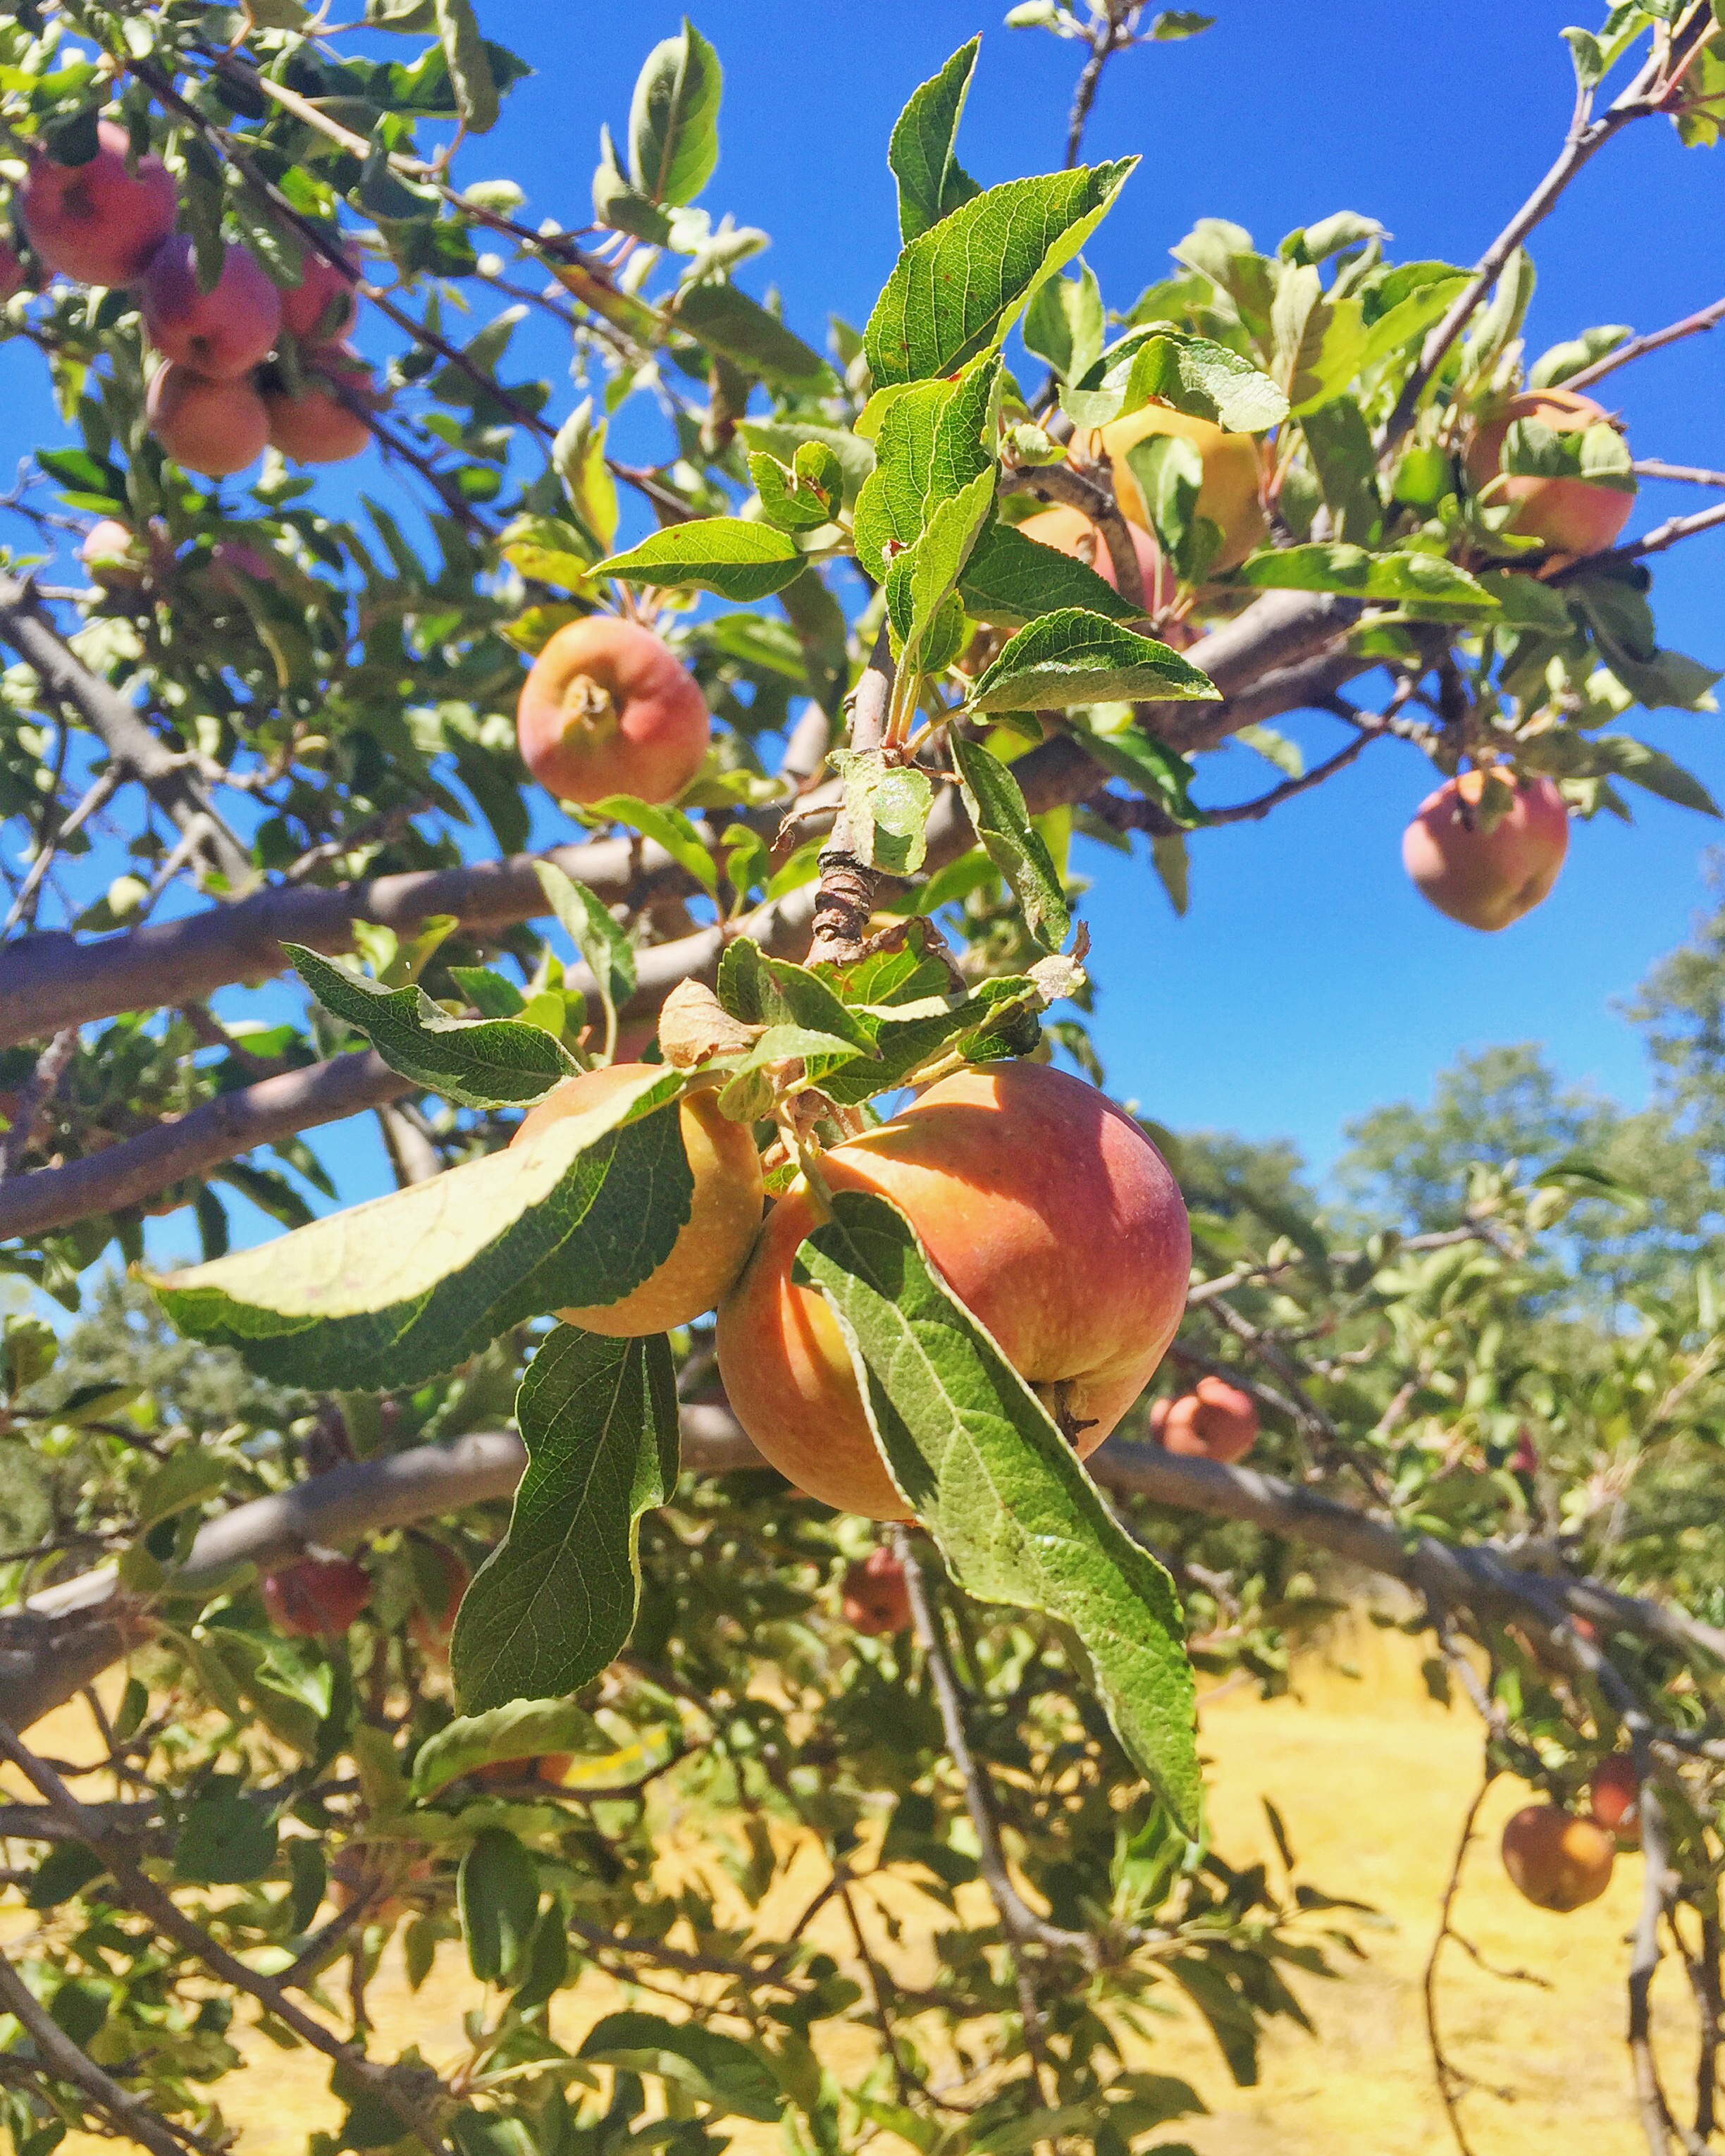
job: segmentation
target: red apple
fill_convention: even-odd
[[[901,1633],[912,1624],[912,1612],[904,1568],[896,1552],[884,1546],[872,1550],[867,1558],[848,1567],[843,1584],[842,1614],[854,1630],[867,1637]]]
[[[475,1769],[474,1779],[485,1787],[504,1787],[535,1780],[552,1786],[560,1784],[572,1763],[574,1754],[551,1754],[496,1761]]]
[[[565,1322],[611,1337],[634,1337],[662,1332],[689,1322],[715,1306],[737,1279],[760,1228],[764,1190],[760,1161],[751,1125],[733,1122],[719,1112],[716,1093],[707,1088],[687,1095],[678,1106],[682,1141],[695,1183],[691,1215],[666,1259],[641,1284],[614,1304],[557,1312]],[[627,1082],[641,1077],[651,1066],[635,1063],[617,1065],[567,1080],[526,1113],[511,1144],[521,1145],[569,1116],[591,1111]]]
[[[905,1211],[952,1291],[978,1317],[1083,1456],[1101,1442],[1140,1394],[1173,1337],[1183,1308],[1191,1255],[1186,1212],[1173,1178],[1140,1127],[1090,1085],[1045,1065],[1001,1062],[966,1070],[932,1086],[891,1122],[827,1151],[821,1170],[834,1189],[875,1191]],[[903,1517],[906,1508],[878,1455],[841,1333],[823,1296],[791,1278],[798,1247],[817,1221],[813,1199],[799,1184],[774,1206],[740,1282],[720,1309],[716,1338],[721,1372],[732,1407],[765,1457],[800,1489],[832,1506],[878,1518]]]
[[[339,342],[351,332],[358,311],[356,280],[308,248],[305,253],[300,282],[281,295],[284,326],[303,344],[321,345]]]
[[[1184,1456],[1204,1457],[1227,1465],[1235,1464],[1250,1452],[1260,1430],[1256,1406],[1249,1394],[1215,1376],[1208,1374],[1199,1379],[1194,1392],[1173,1399],[1158,1399],[1149,1413],[1151,1433],[1170,1453]]]
[[[1516,778],[1503,771],[1496,774],[1513,795],[1510,808],[1487,830],[1480,812],[1487,773],[1476,767],[1445,782],[1423,801],[1403,837],[1403,859],[1408,874],[1429,901],[1450,918],[1486,932],[1501,931],[1528,912],[1550,893],[1566,856],[1568,837],[1568,811],[1557,787],[1548,778]]]
[[[1619,1751],[1605,1757],[1595,1769],[1589,1783],[1589,1806],[1594,1822],[1625,1841],[1639,1839],[1638,1809],[1640,1786],[1632,1754]]]
[[[94,582],[110,588],[135,588],[145,583],[148,572],[132,531],[116,519],[105,517],[90,528],[80,546],[80,557]]]
[[[146,400],[146,418],[164,451],[187,470],[218,479],[247,469],[262,453],[268,441],[269,421],[263,401],[248,381],[213,381],[170,361],[151,378]]]
[[[645,628],[610,615],[595,614],[559,629],[540,652],[523,685],[518,706],[518,737],[523,759],[534,778],[559,799],[584,803],[624,793],[657,804],[674,799],[692,779],[705,758],[711,735],[711,716],[701,690],[661,640]]]
[[[23,289],[27,280],[23,264],[14,249],[8,243],[0,240],[0,304],[8,300]]]
[[[1538,1907],[1566,1914],[1599,1897],[1610,1881],[1615,1852],[1612,1836],[1598,1825],[1545,1803],[1526,1806],[1513,1815],[1502,1830],[1502,1861],[1512,1881],[1523,1896]]]
[[[1558,434],[1578,433],[1609,418],[1605,409],[1588,398],[1559,387],[1522,393],[1508,400],[1474,435],[1465,459],[1470,479],[1490,506],[1513,503],[1517,510],[1508,528],[1517,535],[1538,538],[1553,551],[1573,557],[1590,555],[1609,548],[1620,533],[1633,508],[1634,495],[1577,479],[1543,479],[1530,475],[1500,476],[1500,459],[1507,429],[1517,421],[1536,420]]]
[[[264,1575],[259,1587],[265,1610],[280,1631],[295,1636],[335,1637],[344,1634],[370,1601],[372,1584],[363,1567],[352,1558],[306,1557]]]
[[[326,464],[350,459],[369,446],[372,437],[364,413],[382,403],[370,366],[345,346],[331,346],[312,352],[302,393],[290,396],[285,387],[266,388],[264,397],[272,444],[292,460],[302,464]]]
[[[137,161],[136,172],[128,171],[131,137],[122,127],[105,120],[98,125],[98,151],[83,165],[61,165],[39,152],[31,157],[29,172],[18,198],[18,218],[30,244],[46,267],[92,286],[126,287],[140,280],[157,251],[174,229],[178,204],[175,181],[160,159],[147,154]]]
[[[245,374],[273,349],[281,330],[282,306],[280,292],[247,249],[227,245],[218,280],[208,292],[199,289],[194,243],[182,234],[169,239],[157,250],[144,276],[140,295],[141,311],[151,343],[168,358],[212,379],[231,380]]]

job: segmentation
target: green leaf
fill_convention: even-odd
[[[889,143],[887,162],[897,182],[901,242],[910,243],[980,192],[977,182],[956,162],[955,140],[981,43],[978,35],[954,54],[934,78],[921,85],[913,94],[896,123]]]
[[[1093,273],[1081,261],[1078,278],[1054,277],[1043,283],[1026,311],[1021,332],[1026,348],[1047,362],[1063,384],[1081,381],[1101,356],[1106,321],[1100,289]]]
[[[485,967],[449,966],[448,972],[469,1003],[485,1017],[490,1019],[514,1018],[525,1008],[525,1000],[519,988],[506,977]]]
[[[619,514],[616,487],[604,459],[608,422],[594,417],[593,400],[589,397],[581,401],[558,430],[552,445],[552,459],[572,510],[595,543],[594,552],[602,554],[614,545]]]
[[[512,1020],[468,1020],[449,1017],[415,984],[392,989],[300,945],[282,945],[295,970],[325,1009],[363,1033],[391,1069],[465,1106],[493,1108],[536,1101],[578,1067],[549,1034]]]
[[[1194,1690],[1178,1601],[1166,1571],[1122,1528],[1067,1443],[988,1335],[941,1281],[906,1219],[886,1200],[869,1193],[835,1192],[834,1216],[801,1245],[797,1265],[827,1297],[846,1340],[884,1460],[963,1587],[982,1601],[1038,1609],[1070,1625],[1088,1655],[1102,1702],[1124,1748],[1190,1838],[1199,1834],[1202,1784],[1194,1737]]]
[[[1721,812],[1712,796],[1701,781],[1666,754],[1630,736],[1605,734],[1588,736],[1589,760],[1595,768],[1608,771],[1671,803],[1716,819]]]
[[[1257,588],[1286,588],[1346,593],[1368,599],[1463,608],[1466,618],[1495,613],[1499,602],[1472,576],[1441,556],[1408,552],[1373,553],[1356,545],[1319,542],[1282,549],[1265,549],[1248,557],[1236,572],[1240,580]]]
[[[600,162],[595,170],[591,189],[596,223],[662,247],[670,244],[672,223],[667,213],[632,185],[621,168],[608,126],[601,126]]]
[[[680,32],[653,48],[634,87],[629,121],[629,171],[635,191],[656,205],[675,207],[692,202],[708,183],[718,158],[717,118],[722,87],[722,70],[716,54],[685,16]]]
[[[869,1055],[874,1052],[874,1034],[867,1019],[846,1005],[826,978],[793,962],[769,957],[748,937],[737,937],[727,944],[716,978],[716,993],[724,1010],[747,1024],[767,1026],[794,1025],[811,1032],[834,1035]]]
[[[506,1982],[518,1964],[537,1917],[540,1893],[537,1865],[533,1856],[514,1835],[501,1828],[487,1828],[479,1834],[460,1864],[457,1888],[458,1907],[473,1975],[482,1983]]]
[[[1050,950],[1060,950],[1070,930],[1070,916],[1060,877],[1044,839],[1031,822],[1021,789],[1009,767],[954,729],[949,742],[959,776],[966,808],[983,846],[1018,897],[1032,933]]]
[[[1137,725],[1132,706],[1123,702],[1071,708],[1066,723],[1081,737],[1086,752],[1107,771],[1126,781],[1144,796],[1159,803],[1171,817],[1189,826],[1200,820],[1189,795],[1195,774],[1190,762]]]
[[[932,671],[935,663],[926,649],[942,606],[957,587],[976,539],[994,503],[995,471],[991,465],[956,494],[935,504],[923,531],[912,544],[894,557],[887,571],[885,587],[889,617],[900,651],[900,662],[908,671]]]
[[[831,449],[841,470],[843,505],[853,506],[860,487],[875,466],[875,447],[848,429],[799,421],[746,419],[739,424],[737,433],[746,448],[771,454],[783,465],[794,465],[798,448],[813,444]]]
[[[1298,746],[1279,732],[1265,725],[1255,724],[1236,729],[1233,738],[1252,749],[1289,779],[1297,780],[1305,774],[1305,760]]]
[[[174,1869],[178,1880],[198,1885],[238,1885],[260,1879],[270,1871],[277,1854],[277,1832],[272,1815],[264,1806],[230,1794],[196,1797],[187,1808],[174,1845]]]
[[[911,547],[923,532],[932,507],[957,495],[994,465],[993,439],[1002,369],[996,357],[952,382],[916,383],[889,405],[880,419],[875,467],[858,494],[854,522],[857,557],[870,574],[885,574],[897,547]]]
[[[1269,375],[1223,345],[1155,323],[1130,331],[1101,355],[1077,384],[1062,390],[1060,403],[1076,428],[1100,428],[1156,400],[1234,432],[1260,432],[1279,424],[1287,414],[1288,399]]]
[[[105,1873],[105,1861],[85,1843],[67,1840],[52,1846],[37,1869],[27,1891],[26,1907],[38,1912],[58,1907]]]
[[[778,528],[792,532],[813,531],[833,521],[839,508],[839,497],[810,475],[807,479],[793,467],[789,469],[772,455],[757,451],[747,455],[748,470],[760,498],[762,512],[766,521]]]
[[[1301,429],[1324,500],[1330,511],[1337,539],[1366,544],[1377,536],[1384,515],[1376,479],[1376,454],[1370,431],[1359,406],[1352,397],[1342,396],[1306,414]]]
[[[967,702],[967,710],[1003,711],[1054,707],[1115,700],[1219,700],[1219,693],[1208,676],[1168,646],[1082,609],[1064,608],[1036,619],[1014,636],[977,681]]]
[[[537,1758],[552,1753],[608,1750],[614,1748],[585,1710],[562,1698],[524,1698],[480,1714],[459,1717],[427,1740],[415,1757],[408,1794],[416,1801],[424,1801],[454,1780],[493,1763]]]
[[[1548,348],[1527,370],[1527,382],[1530,390],[1557,386],[1618,348],[1632,333],[1629,325],[1605,325],[1585,330],[1575,339],[1565,341]]]
[[[483,136],[495,125],[499,111],[498,92],[485,46],[470,0],[435,0],[435,18],[461,122],[468,133]]]
[[[1018,528],[996,521],[985,526],[966,562],[958,588],[968,611],[978,619],[1007,627],[1018,627],[1051,610],[1076,608],[1123,621],[1137,619],[1136,610],[1090,565],[1040,543]]]
[[[793,581],[803,570],[803,559],[792,537],[764,524],[724,516],[691,520],[655,531],[632,549],[597,563],[592,573],[653,586],[693,586],[735,602],[749,602],[771,595]]]
[[[906,244],[864,331],[865,355],[875,387],[943,376],[1003,338],[1040,284],[1077,254],[1106,213],[1137,161],[1133,159],[1003,184],[958,205],[939,223]]]
[[[517,1423],[529,1456],[506,1537],[475,1576],[463,1603],[451,1641],[451,1671],[463,1712],[472,1715],[519,1698],[545,1699],[573,1692],[609,1664],[628,1640],[639,1600],[638,1524],[642,1512],[666,1501],[677,1475],[679,1429],[674,1366],[665,1337],[613,1339],[561,1325],[543,1342],[524,1377],[517,1399]]]
[[[844,781],[845,808],[855,850],[865,864],[896,876],[915,875],[926,859],[926,830],[933,797],[932,781],[916,767],[887,763],[879,752],[855,752],[840,749],[829,752],[829,762]]]
[[[635,797],[621,794],[605,797],[591,805],[593,815],[624,824],[655,841],[709,892],[716,890],[717,868],[714,858],[689,818],[676,808],[647,803]]]
[[[1029,976],[999,977],[980,983],[973,994],[956,999],[941,997],[906,1009],[902,1016],[886,1012],[879,1015],[875,1059],[855,1058],[846,1068],[823,1074],[820,1089],[839,1105],[853,1105],[900,1086],[919,1065],[949,1046],[967,1055],[978,1050],[985,1040],[996,1043],[1009,1031],[1015,1036],[1021,1021],[1033,1021],[1050,1000]],[[1034,1023],[1024,1028],[1029,1036],[1023,1046],[1034,1046]]]
[[[692,1187],[676,1114],[664,1113],[682,1089],[677,1073],[654,1070],[586,1113],[555,1124],[532,1143],[466,1163],[425,1182],[313,1223],[257,1248],[168,1276],[145,1276],[176,1327],[195,1338],[236,1348],[252,1369],[281,1382],[312,1387],[378,1389],[418,1383],[460,1363],[514,1323],[556,1308],[619,1301],[662,1264],[690,1215]]]
[[[737,287],[727,283],[705,282],[686,286],[676,300],[676,322],[709,349],[773,385],[789,390],[818,391],[832,386],[832,373],[825,361],[768,311]]]
[[[768,2061],[740,2040],[691,2022],[674,2022],[646,2012],[623,2011],[605,2016],[588,2033],[577,2056],[583,2060],[611,2065],[629,2071],[650,2073],[676,2084],[688,2094],[710,2105],[717,2117],[733,2116],[768,2123],[778,2121],[785,2102]]]
[[[572,938],[594,979],[606,1019],[608,1053],[614,1048],[619,1011],[635,993],[637,978],[634,949],[624,931],[593,892],[571,879],[552,863],[536,860],[535,871],[551,909]]]

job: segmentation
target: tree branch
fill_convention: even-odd
[[[820,880],[814,909],[813,935],[808,955],[809,961],[845,963],[855,957],[865,937],[880,875],[859,854],[860,834],[854,831],[841,797],[827,843],[819,856]],[[888,625],[883,618],[870,660],[850,700],[845,746],[860,754],[879,749],[886,733],[895,683]]]
[[[1578,172],[1623,126],[1659,110],[1666,64],[1680,63],[1713,18],[1704,4],[1691,9],[1687,20],[1665,50],[1656,39],[1652,54],[1604,114],[1589,121],[1585,100],[1580,101],[1561,152],[1532,193],[1480,259],[1470,282],[1426,339],[1418,363],[1406,381],[1378,443],[1380,454],[1396,448],[1412,425],[1422,397],[1445,357],[1522,241],[1548,215]]]
[[[30,2038],[45,2074],[77,2088],[106,2117],[119,2133],[152,2152],[152,2156],[185,2156],[187,2148],[216,2156],[216,2144],[188,2129],[173,2127],[141,2098],[110,2077],[59,2029],[26,1984],[11,1962],[0,1953],[0,2005],[17,2018]]]
[[[0,1238],[34,1237],[83,1218],[122,1211],[254,1148],[385,1103],[420,1089],[388,1068],[373,1051],[341,1055],[305,1070],[291,1070],[216,1097],[135,1136],[56,1168],[8,1178],[0,1185]]]
[[[338,2038],[296,2005],[274,1980],[261,1975],[220,1945],[139,1869],[124,1845],[108,1831],[100,1815],[80,1803],[50,1766],[25,1748],[11,1726],[0,1719],[0,1750],[100,1858],[120,1897],[157,1931],[198,1960],[219,1982],[253,1997],[303,2041],[351,2071],[395,2112],[433,2156],[450,2156],[424,2100],[403,2088],[401,2073],[368,2059],[358,2047]]]
[[[1577,390],[1591,386],[1614,371],[1669,344],[1692,335],[1709,331],[1725,319],[1725,298],[1663,329],[1636,338],[1573,375],[1565,377],[1561,386],[1567,390]]]
[[[202,783],[181,758],[161,742],[127,700],[83,665],[69,648],[28,583],[0,571],[0,633],[39,676],[46,694],[72,711],[101,741],[110,759],[146,789],[184,835],[193,835],[233,889],[244,891],[255,878],[249,856],[216,814]]]

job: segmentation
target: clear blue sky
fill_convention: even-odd
[[[1177,922],[1146,863],[1100,858],[1088,911],[1101,990],[1096,1033],[1115,1089],[1168,1125],[1290,1137],[1319,1165],[1333,1155],[1343,1121],[1388,1098],[1425,1093],[1432,1073],[1465,1045],[1538,1039],[1563,1072],[1635,1100],[1646,1083],[1635,1039],[1612,1009],[1706,902],[1710,824],[1637,795],[1634,831],[1606,819],[1579,829],[1554,897],[1506,935],[1486,937],[1446,922],[1414,896],[1399,866],[1399,833],[1431,776],[1414,749],[1384,742],[1337,780],[1253,824],[1195,837],[1191,915]],[[1345,207],[1378,217],[1399,257],[1473,260],[1550,162],[1571,106],[1563,23],[1593,18],[1576,0],[1439,0],[1386,10],[1359,0],[1215,0],[1220,20],[1199,38],[1125,55],[1105,80],[1086,148],[1091,158],[1142,151],[1143,162],[1088,255],[1116,307],[1168,270],[1168,250],[1201,214],[1230,217],[1271,247],[1286,230]],[[696,18],[726,66],[721,164],[705,202],[771,232],[773,247],[741,273],[753,292],[777,285],[792,325],[819,343],[829,310],[861,322],[896,253],[894,194],[883,158],[891,124],[908,92],[977,28],[986,35],[960,149],[985,184],[1058,163],[1078,50],[1040,33],[1009,32],[973,0],[856,7],[705,0]],[[1603,321],[1652,329],[1725,291],[1725,168],[1717,153],[1682,152],[1666,122],[1648,121],[1606,148],[1537,238],[1532,350]],[[462,177],[514,177],[528,190],[530,215],[582,222],[601,122],[621,132],[639,60],[681,18],[665,0],[578,12],[535,0],[480,0],[485,26],[534,64],[494,135],[463,150]],[[1725,465],[1725,338],[1694,339],[1611,379],[1638,453],[1717,469]],[[1725,665],[1724,535],[1691,542],[1659,565],[1655,598],[1665,642]],[[60,433],[29,353],[16,344],[1,356],[0,465]],[[1725,798],[1725,738],[1714,718],[1666,713],[1645,730]],[[1275,776],[1246,751],[1204,761],[1199,797],[1215,803],[1256,793]],[[1633,529],[1707,499],[1692,490],[1647,486]],[[625,413],[625,447],[653,454],[647,399]],[[1287,726],[1313,752],[1337,739],[1334,722],[1307,718]],[[565,410],[562,355],[547,336],[534,346]],[[332,1149],[367,1183],[370,1142]]]

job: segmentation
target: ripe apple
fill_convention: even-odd
[[[564,1322],[614,1337],[660,1333],[690,1322],[714,1306],[737,1281],[759,1230],[763,1199],[762,1174],[751,1126],[723,1116],[711,1089],[687,1094],[678,1104],[681,1137],[695,1182],[691,1214],[668,1256],[646,1280],[615,1303],[556,1312]],[[650,1066],[631,1062],[588,1072],[563,1082],[527,1112],[511,1143],[519,1146],[572,1115],[589,1112],[629,1081],[639,1078]]]
[[[39,153],[31,157],[29,173],[18,197],[18,219],[29,242],[46,267],[91,286],[126,287],[141,279],[159,247],[174,230],[178,204],[174,178],[160,160],[147,153],[129,171],[130,136],[123,128],[105,120],[99,123],[97,153],[83,165],[64,166]]]
[[[471,1576],[465,1563],[453,1552],[439,1547],[434,1552],[444,1583],[443,1599],[435,1611],[417,1604],[408,1620],[408,1635],[427,1661],[446,1666],[449,1657],[449,1645],[459,1610]]]
[[[573,1761],[573,1754],[552,1754],[493,1762],[475,1769],[474,1779],[485,1787],[504,1787],[533,1780],[553,1786],[560,1784]]]
[[[691,780],[706,757],[711,732],[710,714],[701,689],[659,638],[642,626],[608,615],[593,615],[560,628],[540,652],[523,685],[518,706],[518,737],[524,761],[534,778],[559,799],[587,803],[620,793],[656,804],[673,800]]]
[[[1479,814],[1488,773],[1476,767],[1447,781],[1423,801],[1403,836],[1403,860],[1408,874],[1426,899],[1447,916],[1483,932],[1499,932],[1528,912],[1548,895],[1563,864],[1568,841],[1568,812],[1557,786],[1548,778],[1514,779],[1507,773],[1497,774],[1512,792],[1512,806],[1488,831]]]
[[[283,324],[304,345],[337,344],[351,332],[358,311],[355,280],[323,257],[309,250],[305,254],[300,282],[281,295]]]
[[[338,1910],[347,1911],[377,1881],[386,1881],[404,1888],[429,1883],[434,1875],[434,1861],[427,1857],[408,1863],[403,1870],[378,1847],[350,1844],[341,1849],[330,1868],[330,1898]],[[400,1893],[385,1892],[367,1905],[366,1922],[391,1926],[408,1912],[411,1901]]]
[[[1128,521],[1147,528],[1151,522],[1141,490],[1124,458],[1127,449],[1153,434],[1177,435],[1194,444],[1203,460],[1203,479],[1194,511],[1221,529],[1224,542],[1211,566],[1219,571],[1236,566],[1261,542],[1268,529],[1260,495],[1260,467],[1256,437],[1227,432],[1209,422],[1157,405],[1149,405],[1100,429],[1102,447],[1111,463],[1117,499]]]
[[[1186,1211],[1173,1178],[1140,1127],[1092,1086],[1046,1065],[1001,1062],[963,1070],[932,1086],[891,1121],[824,1153],[821,1169],[834,1190],[872,1190],[896,1202],[916,1227],[935,1265],[1084,1456],[1098,1446],[1140,1394],[1173,1337],[1183,1308],[1191,1255]],[[732,1407],[764,1456],[800,1489],[835,1507],[879,1518],[904,1517],[905,1504],[879,1457],[839,1326],[820,1293],[792,1281],[796,1250],[818,1219],[811,1195],[799,1184],[774,1206],[742,1276],[718,1312],[718,1365]]]
[[[843,1584],[842,1614],[854,1631],[868,1637],[902,1632],[912,1624],[912,1612],[903,1565],[895,1552],[883,1545],[847,1568]]]
[[[1580,433],[1609,418],[1604,408],[1584,396],[1560,387],[1524,393],[1509,399],[1473,436],[1466,456],[1466,469],[1475,489],[1486,494],[1486,506],[1517,505],[1509,530],[1520,536],[1536,537],[1553,551],[1572,557],[1592,555],[1609,548],[1619,536],[1633,508],[1634,495],[1578,479],[1544,479],[1531,475],[1500,476],[1500,459],[1507,429],[1517,421],[1536,420],[1558,434]]]
[[[151,344],[168,358],[212,379],[231,380],[245,374],[274,347],[280,331],[283,310],[279,291],[248,249],[228,244],[218,283],[207,292],[199,288],[194,245],[188,235],[172,236],[159,248],[144,275],[140,296],[141,311]]]
[[[0,305],[23,289],[27,280],[23,265],[16,250],[7,242],[0,239]]]
[[[1599,1825],[1545,1803],[1522,1807],[1505,1825],[1502,1843],[1503,1862],[1512,1881],[1524,1897],[1539,1907],[1562,1913],[1568,1913],[1600,1897],[1610,1881],[1615,1854],[1612,1836]]]
[[[159,369],[151,381],[146,400],[146,418],[164,451],[184,468],[213,478],[226,477],[248,468],[261,454],[268,441],[269,422],[263,402],[249,381],[213,381],[171,361]]]
[[[343,1635],[369,1603],[372,1587],[368,1573],[354,1558],[306,1557],[264,1575],[259,1588],[266,1612],[280,1630],[291,1635],[329,1638]]]
[[[1627,1841],[1639,1839],[1638,1807],[1640,1788],[1632,1754],[1619,1751],[1606,1757],[1594,1770],[1589,1786],[1590,1810],[1593,1820],[1607,1831]]]
[[[1100,529],[1077,508],[1057,505],[1028,518],[1016,527],[1025,536],[1091,566],[1113,589],[1118,589],[1112,559]],[[1136,523],[1127,525],[1137,559],[1147,611],[1153,614],[1172,603],[1176,583],[1153,535]]]
[[[346,460],[362,453],[372,439],[363,413],[381,404],[372,369],[363,359],[343,346],[316,350],[301,395],[290,395],[285,386],[267,388],[264,393],[271,444],[291,460],[303,464],[325,464]]]
[[[1170,1452],[1181,1456],[1204,1457],[1229,1466],[1238,1462],[1250,1452],[1260,1430],[1256,1406],[1249,1394],[1215,1376],[1207,1374],[1199,1379],[1194,1392],[1173,1399],[1158,1399],[1149,1413],[1152,1435]]]

